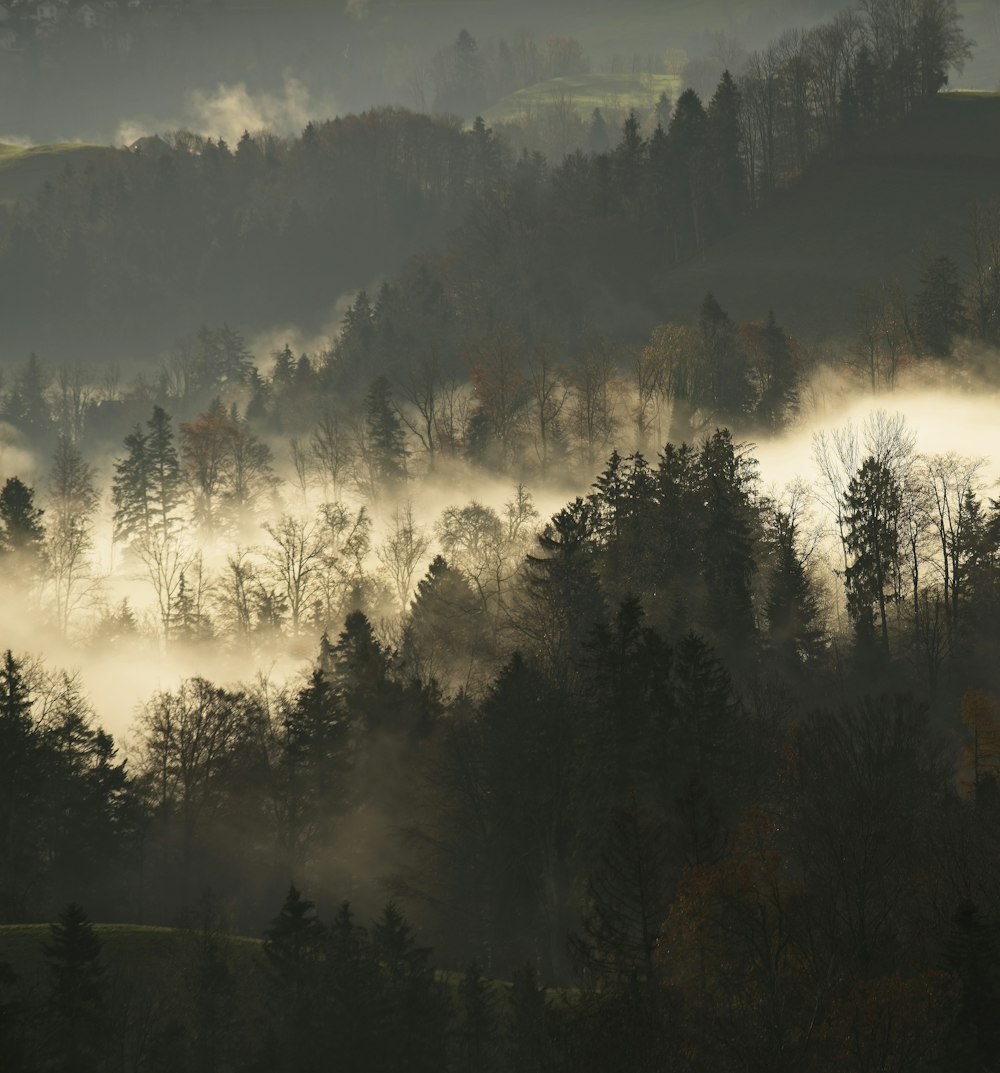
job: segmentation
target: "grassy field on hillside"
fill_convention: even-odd
[[[82,143],[68,142],[28,147],[0,142],[0,202],[9,202],[29,195],[43,183],[56,177],[69,166],[79,168],[104,161],[120,151],[109,147],[90,145]]]
[[[681,89],[681,80],[674,75],[617,74],[590,74],[582,76],[553,78],[522,89],[498,102],[484,114],[485,121],[494,123],[515,122],[545,106],[564,100],[571,102],[581,116],[587,118],[596,107],[613,114],[633,108],[643,110],[651,108],[664,91],[675,100]]]

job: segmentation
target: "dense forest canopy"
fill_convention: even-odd
[[[942,122],[940,94],[972,48],[953,0],[869,0],[765,41],[637,66],[646,102],[580,108],[564,97],[519,113],[494,111],[535,85],[609,79],[562,8],[552,33],[448,31],[414,63],[413,99],[274,131],[150,133],[117,150],[0,147],[0,767],[0,1064],[19,1073],[321,1071],[599,1071],[977,1073],[1000,1068],[1000,670],[1000,459],[972,424],[995,420],[1000,314],[1000,209],[991,154],[956,151],[964,126],[917,155],[945,177],[976,167],[986,196],[969,199],[952,242],[906,254],[914,271],[834,296],[847,327],[835,338],[799,338],[769,301],[744,321],[711,285],[678,317],[675,281],[709,279],[714,249],[780,220],[797,196],[890,144],[905,183],[905,140]],[[244,10],[136,6],[33,18],[12,2],[9,35],[22,59],[82,55],[96,43],[118,62],[157,36]],[[336,13],[374,39],[410,9],[371,2]]]

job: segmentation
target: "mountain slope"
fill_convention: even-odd
[[[81,143],[58,143],[27,148],[0,142],[0,203],[11,202],[34,193],[41,185],[58,177],[69,167],[83,169],[101,162],[121,151],[107,147],[88,145]]]

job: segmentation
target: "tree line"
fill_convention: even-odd
[[[995,925],[995,816],[1000,715],[993,663],[1000,507],[984,498],[977,464],[952,457],[918,459],[901,423],[884,417],[816,443],[820,492],[830,497],[843,600],[834,602],[818,581],[800,501],[778,505],[760,492],[752,453],[722,430],[693,445],[668,444],[655,462],[613,454],[590,492],[553,515],[506,581],[478,568],[475,523],[430,565],[391,638],[357,608],[322,642],[303,683],[222,686],[198,677],[152,695],[138,714],[127,766],[95,725],[75,684],[8,653],[0,681],[4,765],[2,899],[6,920],[34,919],[75,898],[118,920],[170,921],[207,886],[234,905],[236,926],[258,931],[290,879],[313,896],[327,920],[348,891],[361,912],[376,913],[386,887],[412,911],[420,946],[434,946],[444,966],[510,980],[528,960],[547,984],[574,984],[572,1040],[560,1035],[558,1009],[539,1036],[548,1050],[541,1068],[604,1068],[613,1055],[641,1070],[685,1057],[696,1068],[864,1069],[904,1052],[908,1069],[990,1068],[996,963],[985,944]],[[358,958],[319,947],[313,983],[293,992],[319,1011],[340,992],[325,973],[343,971]],[[295,1046],[313,1047],[327,1014],[315,1013],[297,1030]],[[488,1047],[476,1060],[491,1068],[502,1060]],[[414,1034],[438,1024],[426,1009]]]
[[[886,128],[936,92],[968,50],[952,0],[914,0],[906,5],[872,4],[805,35],[791,35],[753,59],[742,77],[724,74],[707,106],[692,89],[657,110],[655,128],[645,133],[630,113],[615,145],[602,116],[594,116],[592,149],[548,162],[538,153],[517,153],[480,120],[464,131],[453,121],[388,108],[307,126],[297,140],[245,133],[236,147],[184,133],[152,139],[43,186],[33,199],[0,210],[0,295],[12,346],[159,352],[179,309],[190,326],[212,315],[253,326],[293,321],[319,327],[336,296],[417,256],[463,324],[504,323],[530,338],[566,337],[574,323],[593,318],[599,330],[635,341],[635,330],[625,329],[636,305],[651,311],[650,329],[664,300],[655,283],[669,267],[699,254],[813,162],[841,152],[859,135]]]

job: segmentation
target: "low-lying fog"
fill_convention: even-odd
[[[201,675],[220,684],[266,679],[275,689],[309,671],[319,638],[306,626],[295,639],[279,635],[248,650],[213,641],[194,644],[172,643],[166,650],[157,638],[156,605],[151,585],[112,543],[110,505],[107,499],[112,459],[100,463],[98,481],[104,492],[101,515],[95,527],[94,584],[89,606],[117,606],[126,598],[146,633],[112,647],[84,639],[78,627],[76,642],[64,640],[25,606],[8,606],[1,646],[43,657],[50,670],[75,670],[100,722],[125,743],[136,709],[157,690],[174,687],[184,676]],[[878,397],[846,391],[832,374],[819,373],[803,398],[803,414],[786,435],[753,439],[753,452],[760,462],[760,490],[780,501],[793,493],[809,519],[809,532],[830,535],[829,499],[814,456],[817,439],[853,428],[862,443],[874,424],[901,419],[919,455],[955,454],[983,460],[980,488],[988,496],[997,478],[996,414],[1000,411],[1000,393],[991,388],[972,389],[937,385],[906,388]],[[417,538],[427,542],[413,566],[409,595],[441,547],[437,525],[444,509],[479,502],[501,514],[516,494],[516,478],[494,477],[458,464],[408,482],[397,501],[379,500],[368,507],[373,524],[365,566],[375,576],[386,576],[382,549],[402,511],[410,509]],[[509,545],[509,575],[532,544],[534,532],[567,501],[589,492],[594,473],[563,472],[528,486],[536,516],[518,545]],[[200,548],[202,569],[208,577],[223,570],[235,546],[252,549],[268,540],[262,517],[255,533],[245,530],[235,539],[211,541]],[[0,478],[19,473],[25,480],[40,480],[47,468],[24,448],[0,438]],[[307,519],[324,497],[317,489],[300,489],[286,462],[280,489],[281,510]],[[376,619],[378,631],[391,643],[398,639],[400,601],[389,599]],[[830,566],[820,555],[818,573],[840,599]],[[620,435],[619,449],[625,454],[634,448],[626,433]],[[77,617],[78,626],[94,617],[83,605]],[[348,496],[345,503],[352,512],[362,505]]]

